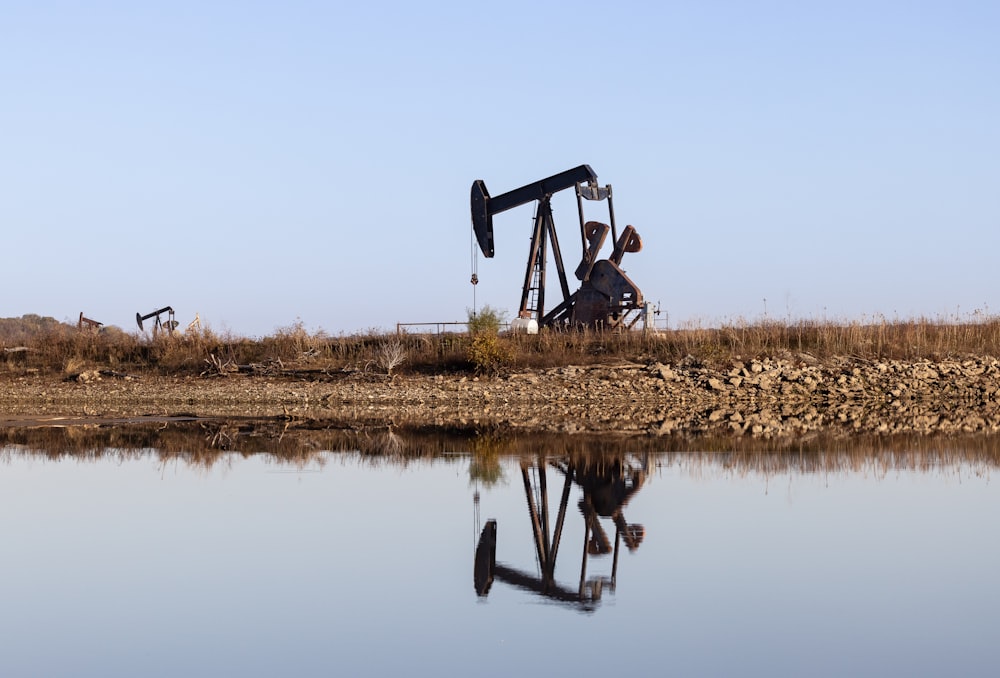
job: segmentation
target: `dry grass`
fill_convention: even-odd
[[[102,333],[83,332],[63,323],[48,324],[0,336],[0,372],[66,374],[99,367],[125,372],[167,374],[201,374],[209,360],[233,366],[265,365],[307,374],[330,375],[338,372],[386,374],[386,351],[391,349],[393,368],[402,373],[472,372],[475,368],[469,357],[473,339],[469,334],[387,334],[375,331],[346,336],[309,333],[299,324],[258,339],[219,335],[208,329],[152,336],[129,334],[111,327]],[[720,366],[759,357],[787,354],[808,354],[820,360],[842,355],[867,360],[935,360],[973,355],[1000,356],[1000,319],[976,312],[967,318],[888,320],[881,317],[850,322],[812,321],[735,321],[712,327],[692,325],[658,333],[544,332],[537,335],[502,335],[498,339],[512,369],[629,361],[674,363],[689,356],[705,364]]]
[[[849,322],[821,322],[806,320],[784,323],[771,321],[751,323],[739,322],[718,328],[706,329],[696,327],[679,330],[676,334],[678,340],[671,353],[726,359],[736,356],[755,357],[785,352],[806,353],[820,359],[836,356],[848,356],[869,360],[930,360],[971,355],[997,355],[1000,350],[1000,319],[974,315],[971,319],[932,319],[888,320],[883,317]]]
[[[703,363],[722,366],[740,360],[785,354],[808,354],[821,361],[838,355],[868,360],[930,360],[971,355],[1000,355],[1000,319],[983,317],[964,322],[924,319],[890,321],[883,318],[843,323],[805,320],[784,323],[768,321],[726,323],[717,327],[686,326],[676,330],[649,334],[635,332],[623,334],[586,332],[510,337],[515,346],[516,364],[523,367],[610,361],[617,359],[673,363],[690,356]]]

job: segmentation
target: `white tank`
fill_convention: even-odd
[[[511,321],[510,327],[512,332],[517,333],[534,334],[538,334],[538,324],[536,320],[532,318],[516,318]]]

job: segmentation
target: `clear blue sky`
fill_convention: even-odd
[[[469,186],[482,178],[494,195],[586,162],[614,189],[617,221],[638,228],[646,248],[622,261],[630,277],[669,314],[671,326],[762,316],[801,318],[930,317],[997,310],[995,262],[1000,245],[1000,4],[994,2],[574,2],[438,3],[172,2],[6,2],[0,5],[0,221],[3,225],[0,318],[35,313],[75,322],[78,313],[131,330],[135,314],[171,304],[183,326],[197,313],[212,329],[256,337],[297,322],[335,334],[394,327],[396,322],[462,320],[472,303]],[[480,259],[477,303],[517,311],[533,210],[526,206],[496,217],[496,259]],[[575,202],[555,201],[555,218],[570,269],[579,261]]]

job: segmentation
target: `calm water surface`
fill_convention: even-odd
[[[742,676],[995,676],[1000,670],[999,504],[994,453],[899,448],[890,452],[837,450],[836,444],[809,454],[638,450],[635,444],[602,445],[608,456],[555,449],[551,441],[519,440],[516,455],[481,441],[389,441],[380,454],[319,448],[285,457],[249,452],[234,433],[223,445],[211,430],[198,438],[215,446],[215,454],[187,453],[184,442],[163,441],[164,449],[119,445],[72,452],[7,440],[0,456],[0,640],[0,676],[240,676],[601,674]]]

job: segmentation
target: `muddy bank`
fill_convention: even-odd
[[[494,427],[530,431],[611,431],[651,435],[703,433],[767,437],[823,431],[850,433],[971,433],[1000,431],[1000,360],[990,357],[914,362],[872,362],[845,357],[821,362],[804,353],[741,362],[721,370],[687,359],[671,365],[659,363],[564,367],[516,373],[492,380],[453,375],[384,377],[370,374],[323,374],[307,380],[241,375],[210,378],[175,378],[84,372],[68,380],[34,375],[0,377],[0,422],[14,418],[68,416],[108,419],[135,416],[246,416],[449,427]]]

